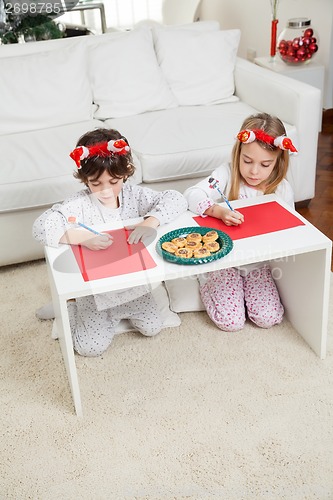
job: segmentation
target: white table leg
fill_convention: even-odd
[[[53,321],[51,336],[52,339],[56,340],[58,339],[58,335],[57,322],[55,318]]]
[[[82,417],[82,409],[80,391],[75,360],[71,333],[67,307],[67,301],[62,301],[60,304],[60,317],[56,316],[57,320],[58,336],[68,376],[76,414]]]
[[[296,330],[304,339],[321,359],[325,359],[326,353],[329,301],[331,252],[327,249],[315,251],[272,261],[273,276],[275,277],[282,301],[285,307],[286,315]]]
[[[59,341],[66,369],[72,395],[74,406],[77,416],[83,417],[80,391],[75,361],[73,345],[68,314],[67,304],[67,300],[63,299],[60,299],[57,293],[51,271],[49,274],[49,279],[55,315],[54,324],[52,334],[56,331]]]

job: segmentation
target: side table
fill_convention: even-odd
[[[289,65],[276,58],[273,62],[270,57],[259,57],[254,59],[254,63],[265,68],[292,78],[313,86],[321,90],[321,104],[323,101],[325,67],[312,62],[301,65]],[[319,127],[319,133],[321,130],[322,117],[320,113]],[[320,112],[322,114],[322,104]]]

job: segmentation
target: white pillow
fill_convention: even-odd
[[[134,25],[133,29],[139,29],[146,28],[151,29],[153,37],[154,42],[156,42],[159,30],[167,30],[169,31],[180,30],[209,31],[216,31],[220,29],[220,25],[218,21],[201,21],[184,24],[178,25],[168,25],[152,20],[147,20],[140,21]]]
[[[104,119],[134,115],[148,111],[171,108],[178,105],[166,82],[162,72],[158,65],[154,49],[151,29],[139,29],[128,32],[97,45],[92,46],[89,50],[89,70],[93,94],[93,100],[98,107],[94,114],[95,118]]]
[[[180,325],[181,323],[180,317],[174,312],[170,309],[169,298],[165,287],[163,283],[162,283],[151,291],[154,298],[161,313],[163,323],[163,327],[175,327]]]
[[[70,50],[57,49],[38,53],[7,57],[1,59],[0,97],[0,134],[21,132],[86,121],[92,119],[92,96],[89,81],[87,77],[87,67],[84,49],[74,45]]]
[[[155,44],[158,61],[165,77],[179,105],[192,105],[215,104],[230,100],[234,93],[234,69],[240,37],[240,30],[215,31],[181,30],[173,30],[161,29],[156,31],[156,37]]]
[[[220,29],[220,25],[218,21],[200,21],[198,22],[194,22],[185,24],[177,25],[169,25],[163,24],[156,22],[150,25],[152,31],[154,43],[156,45],[158,37],[159,30],[166,30],[172,32],[182,30],[199,31],[203,32],[204,31],[217,31]],[[142,22],[142,25],[145,25],[145,22]]]
[[[152,26],[153,30],[164,29],[169,31],[182,30],[206,31],[215,30],[219,30],[220,26],[219,22],[214,20],[207,21],[201,21],[183,24],[173,25],[154,23]]]
[[[169,297],[170,307],[171,310],[177,313],[184,312],[203,311],[205,308],[202,302],[199,289],[199,283],[196,275],[188,278],[181,278],[165,281],[165,286]]]

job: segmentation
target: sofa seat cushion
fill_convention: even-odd
[[[96,120],[90,120],[76,124],[4,136],[0,136],[1,163],[6,174],[0,186],[0,212],[37,207],[57,202],[76,191],[82,188],[82,184],[73,178],[73,172],[76,167],[74,162],[69,156],[70,151],[74,148],[79,137],[86,132],[98,126],[103,126],[103,123]]]
[[[150,183],[206,176],[221,163],[229,160],[232,147],[234,143],[236,134],[245,118],[257,110],[239,101],[238,102],[207,106],[185,106],[167,110],[145,113],[141,115],[107,120],[106,124],[121,131],[128,139],[141,164],[143,182]]]

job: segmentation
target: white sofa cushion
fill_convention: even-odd
[[[61,48],[54,50],[47,50],[33,54],[7,57],[1,59],[0,98],[0,134],[9,134],[58,126],[90,120],[92,116],[92,95],[87,73],[87,67],[84,48],[72,43],[71,50],[65,51]]]
[[[105,123],[95,120],[85,122],[23,133],[0,136],[0,148],[2,161],[6,168],[6,182],[0,183],[0,212],[44,206],[60,201],[85,186],[72,176],[76,168],[75,164],[69,155],[81,135],[96,128],[105,128]],[[142,179],[140,164],[133,151],[133,160],[137,170],[129,182],[140,183]]]
[[[92,45],[89,49],[89,73],[92,86],[94,104],[98,106],[94,114],[95,118],[101,119],[139,114],[149,111],[175,107],[177,103],[165,80],[162,72],[158,65],[154,49],[151,29],[143,28],[128,32],[122,33],[101,43]]]
[[[91,121],[23,133],[0,136],[0,149],[3,163],[6,167],[6,183],[0,184],[0,212],[21,209],[26,209],[50,204],[61,200],[83,187],[78,180],[74,179],[73,174],[76,167],[69,154],[82,134],[104,124],[92,120]]]
[[[234,143],[236,134],[245,118],[258,111],[243,102],[236,102],[209,106],[186,106],[129,117],[106,120],[105,125],[120,130],[128,139],[133,150],[137,156],[141,165],[143,182],[149,183],[198,177],[209,175],[211,171],[223,162],[229,160],[231,149]]]
[[[127,137],[134,153],[137,157],[142,171],[142,180],[146,183],[162,182],[190,178],[197,178],[208,175],[223,162],[230,160],[230,156],[237,132],[245,118],[259,111],[239,100],[238,102],[206,106],[184,106],[162,111],[157,111],[136,116],[105,120],[105,125],[111,128],[116,128]],[[295,127],[284,122],[289,137],[298,145],[298,139]],[[290,158],[291,167],[287,173],[290,180],[293,173],[292,165],[297,156]]]
[[[231,98],[234,93],[234,69],[240,37],[240,30],[217,31],[213,30],[205,31],[190,29],[160,29],[155,31],[155,47],[158,61],[168,83],[177,100],[179,105],[198,105],[218,103]]]

